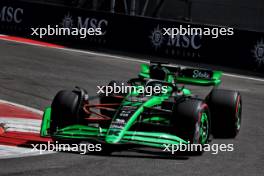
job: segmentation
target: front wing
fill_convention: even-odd
[[[136,144],[141,145],[158,148],[164,148],[164,144],[169,145],[167,144],[176,145],[182,144],[186,144],[188,143],[184,140],[174,135],[168,134],[169,133],[155,132],[132,131],[126,131],[124,136],[122,138],[118,143],[119,144]],[[52,137],[56,139],[75,139],[91,141],[99,141],[103,143],[105,142],[105,139],[107,135],[108,129],[103,128],[99,127],[80,125],[72,125],[58,130]],[[41,130],[41,136],[44,137],[50,136],[49,135],[48,131],[49,127],[49,120],[50,112],[51,112],[50,108],[47,108],[44,114],[43,119]]]

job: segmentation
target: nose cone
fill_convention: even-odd
[[[120,140],[121,139],[114,136],[107,136],[106,139],[106,143],[113,144],[117,144]]]

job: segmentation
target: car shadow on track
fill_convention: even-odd
[[[182,153],[177,153],[173,154],[168,152],[159,151],[155,151],[140,149],[129,149],[131,150],[127,150],[114,152],[111,154],[104,154],[92,152],[93,153],[87,153],[87,155],[99,156],[108,157],[114,157],[118,158],[122,157],[127,158],[137,158],[152,159],[156,159],[175,160],[188,160],[190,155],[188,157],[186,154]]]

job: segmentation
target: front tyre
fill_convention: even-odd
[[[210,114],[209,109],[206,103],[200,100],[192,99],[188,99],[176,105],[174,112],[175,114],[175,118],[173,118],[173,122],[175,133],[178,136],[191,144],[201,144],[199,149],[198,147],[196,151],[190,151],[201,155],[202,151],[202,146],[207,143],[208,143],[209,140],[211,124],[210,119]]]
[[[75,90],[71,91],[63,90],[57,93],[52,102],[51,107],[51,116],[50,133],[53,134],[57,131],[58,128],[62,128],[71,125],[79,123],[81,123],[82,119],[81,117],[82,115],[82,104],[85,100],[85,95],[83,94],[87,93],[83,90]]]

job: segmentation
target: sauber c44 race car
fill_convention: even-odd
[[[109,149],[122,144],[128,144],[158,148],[164,148],[164,144],[170,145],[189,144],[208,144],[211,133],[214,137],[227,138],[235,138],[239,131],[241,123],[242,103],[241,94],[237,91],[229,90],[225,90],[217,88],[221,81],[222,72],[204,69],[173,67],[165,63],[157,62],[152,62],[149,64],[142,64],[140,73],[137,78],[130,79],[127,84],[135,87],[134,91],[127,93],[112,93],[107,95],[103,92],[98,96],[100,103],[96,104],[89,103],[89,97],[87,93],[84,89],[78,88],[72,91],[63,90],[58,92],[54,98],[50,107],[45,109],[41,128],[41,136],[46,137],[48,136],[57,141],[69,140],[67,141],[87,141],[92,143],[99,142]],[[183,85],[188,84],[203,86],[212,86],[213,88],[204,99],[199,98]],[[142,87],[165,87],[167,91],[153,92],[152,96],[147,96],[146,93],[137,91],[137,88]],[[111,81],[108,86],[120,85],[119,81]]]

